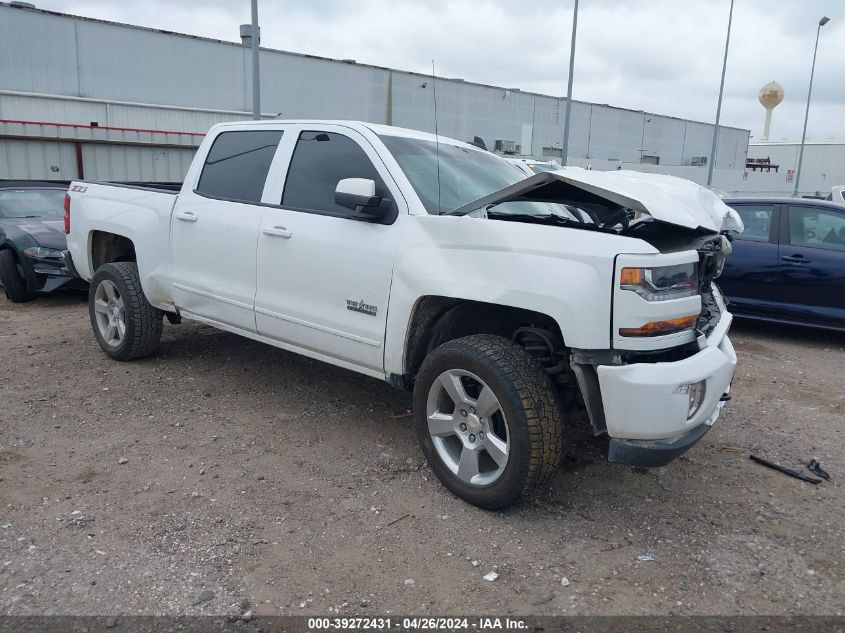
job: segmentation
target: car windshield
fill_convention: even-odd
[[[444,214],[501,189],[523,180],[525,176],[509,162],[483,151],[457,146],[444,142],[438,144],[433,141],[404,137],[382,135],[381,139],[397,161],[428,212],[432,214]],[[542,216],[557,215],[578,221],[563,204],[519,201],[501,203],[495,207],[495,213],[525,214]]]
[[[36,218],[48,220],[61,220],[64,212],[64,198],[66,191],[62,189],[12,189],[0,191],[0,218]]]

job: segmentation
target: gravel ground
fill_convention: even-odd
[[[562,467],[547,492],[517,508],[496,514],[476,509],[451,496],[427,469],[411,428],[409,396],[379,382],[197,324],[166,325],[159,356],[125,365],[106,359],[92,339],[84,297],[63,294],[19,305],[0,303],[0,614],[37,614],[375,614],[843,614],[845,610],[845,540],[843,536],[845,457],[845,335],[737,323],[732,334],[740,359],[733,397],[716,427],[692,451],[669,467],[643,472],[606,462],[599,442],[570,429]],[[816,487],[750,462],[749,452],[806,472],[802,464],[816,455],[834,479]],[[499,579],[483,580],[493,570]]]

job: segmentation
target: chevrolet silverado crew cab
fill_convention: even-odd
[[[278,120],[215,125],[203,140],[180,190],[73,181],[66,201],[67,261],[90,286],[89,310],[94,336],[107,356],[126,361],[154,353],[166,318],[172,323],[190,319],[389,382],[413,393],[414,424],[424,455],[442,483],[468,502],[491,509],[508,507],[539,488],[556,470],[569,425],[582,420],[596,434],[609,436],[609,460],[643,467],[665,465],[691,447],[715,422],[728,396],[736,358],[727,333],[732,318],[715,283],[731,247],[725,232],[743,230],[739,216],[711,192],[688,181],[665,176],[571,169],[526,177],[511,163],[468,144],[406,129],[355,122]]]

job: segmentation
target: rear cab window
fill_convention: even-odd
[[[283,134],[282,130],[237,130],[223,132],[217,136],[206,158],[195,192],[203,196],[248,203],[260,203],[268,173],[275,153]]]

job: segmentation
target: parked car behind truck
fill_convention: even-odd
[[[845,331],[845,207],[831,202],[802,198],[737,198],[725,201],[742,216],[746,230],[733,243],[734,252],[727,264],[720,283],[736,314],[748,318]]]
[[[354,122],[273,121],[224,124],[213,127],[200,147],[180,192],[74,181],[69,192],[69,250],[79,276],[92,281],[88,306],[95,338],[106,354],[121,361],[153,354],[161,335],[164,314],[173,322],[185,317],[377,378],[413,392],[415,426],[423,452],[436,475],[453,493],[483,508],[506,508],[538,489],[555,472],[571,422],[586,418],[595,434],[610,436],[609,459],[642,466],[664,465],[693,445],[714,424],[727,397],[736,360],[727,332],[732,320],[714,283],[730,246],[721,231],[742,228],[738,216],[713,194],[685,180],[625,172],[547,172],[526,179],[506,161],[464,143],[405,129]]]
[[[7,299],[13,302],[31,301],[38,294],[45,294],[61,288],[85,288],[83,284],[70,273],[63,256],[66,246],[66,238],[63,228],[63,207],[67,184],[31,181],[7,181],[0,181],[0,281]]]

